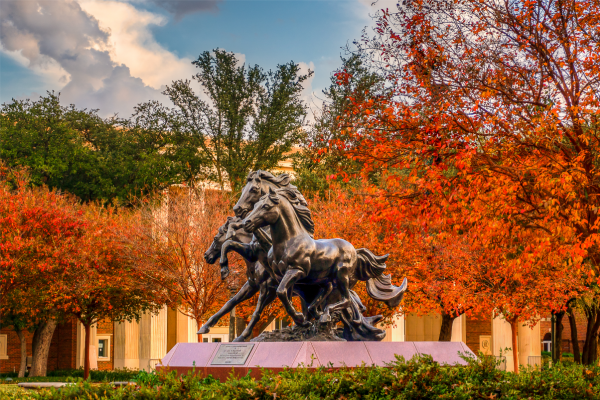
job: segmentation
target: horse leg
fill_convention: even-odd
[[[252,297],[259,289],[259,287],[250,285],[247,281],[240,290],[228,301],[226,303],[219,311],[209,318],[207,322],[199,329],[198,334],[204,334],[209,332],[211,327],[215,325],[222,317],[231,312],[232,309],[237,305]]]
[[[265,307],[272,303],[276,297],[276,290],[273,288],[269,288],[266,284],[262,285],[258,299],[256,308],[247,326],[244,330],[241,335],[234,340],[234,342],[242,342],[247,340],[251,335],[254,327],[258,322]]]
[[[331,292],[333,290],[333,286],[331,282],[328,282],[327,287],[325,288],[320,288],[319,292],[315,299],[313,301],[309,306],[307,310],[307,314],[309,313],[313,313],[313,310],[316,317],[321,317],[319,316],[323,314],[315,309],[324,301],[324,300]]]
[[[295,283],[306,276],[304,272],[298,269],[288,269],[282,279],[276,291],[277,296],[283,304],[286,311],[290,316],[296,325],[305,327],[310,324],[305,320],[304,314],[297,312],[293,306],[290,298],[290,294]]]
[[[340,293],[341,297],[340,301],[336,303],[327,305],[323,313],[320,318],[321,323],[331,322],[331,312],[344,309],[351,305],[350,296],[349,267],[343,263],[339,263],[337,268],[336,279],[337,283],[337,287]]]
[[[221,256],[220,260],[221,270],[221,279],[224,280],[229,275],[228,260],[227,254],[231,251],[234,251],[241,255],[243,258],[251,262],[255,262],[257,258],[252,249],[252,246],[242,243],[231,240],[227,240],[221,247]]]

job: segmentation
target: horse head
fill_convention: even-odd
[[[269,193],[261,197],[259,201],[255,204],[253,209],[247,217],[243,220],[245,230],[249,232],[253,232],[257,229],[269,225],[273,224],[278,220],[281,215],[280,208],[279,210],[280,199],[277,193],[271,188],[269,188]]]
[[[233,217],[228,217],[226,222],[222,226],[218,228],[218,231],[213,240],[213,241],[208,249],[204,254],[205,261],[209,264],[214,264],[221,255],[221,248],[224,243],[228,238],[228,233],[230,224],[236,219]]]
[[[247,182],[243,189],[240,197],[233,209],[236,216],[243,218],[247,216],[249,212],[253,209],[255,204],[271,189],[275,189],[288,186],[290,182],[290,178],[288,174],[283,174],[276,176],[267,171],[257,170],[249,173],[247,177]]]

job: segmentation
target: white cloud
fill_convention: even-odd
[[[366,25],[372,28],[375,26],[375,22],[372,18],[372,16],[376,15],[380,10],[385,9],[389,9],[390,12],[395,12],[398,8],[398,4],[402,2],[402,0],[358,0],[355,10],[356,15],[365,20]]]
[[[35,1],[1,0],[0,5],[0,51],[43,77],[46,88],[60,90],[62,102],[75,104],[80,108],[99,108],[102,116],[118,113],[122,116],[128,116],[136,104],[153,99],[168,101],[160,92],[161,87],[176,79],[189,79],[195,70],[190,59],[180,58],[157,43],[150,31],[151,25],[161,25],[167,22],[164,16],[137,9],[130,4],[113,1],[89,0],[78,2],[74,0]]]
[[[130,4],[114,1],[87,0],[80,3],[83,10],[90,14],[99,21],[99,26],[110,34],[107,40],[108,50],[113,62],[126,65],[133,76],[138,77],[148,86],[159,89],[177,79],[190,78],[195,69],[189,58],[180,58],[163,47],[155,40],[149,28],[153,25],[163,26],[167,22],[167,18],[161,15],[137,9]]]
[[[312,61],[308,63],[303,62],[299,62],[298,64],[300,68],[300,74],[306,74],[310,71],[308,70],[313,71],[313,75],[303,82],[303,90],[301,94],[302,99],[310,109],[307,116],[309,122],[313,122],[314,118],[312,110],[315,108],[315,104],[320,102],[315,95],[312,85],[314,78],[315,65]]]

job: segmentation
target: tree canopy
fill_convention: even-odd
[[[267,72],[257,65],[247,66],[239,61],[235,54],[218,49],[211,52],[203,52],[193,64],[200,70],[193,78],[202,85],[203,95],[195,94],[190,80],[180,80],[172,83],[164,92],[176,107],[170,111],[170,130],[174,132],[194,159],[194,163],[198,168],[198,175],[218,183],[224,189],[227,185],[236,192],[243,185],[248,172],[260,169],[267,170],[274,169],[300,139],[307,109],[301,98],[304,82],[312,75],[312,71],[302,75],[299,65],[291,61]]]
[[[25,100],[15,100],[9,104],[3,104],[0,110],[0,159],[10,167],[23,166],[28,167],[31,185],[43,185],[72,193],[84,201],[99,201],[126,204],[132,196],[148,193],[188,179],[186,160],[172,144],[172,138],[165,132],[159,133],[138,122],[114,118],[102,119],[97,114],[97,110],[80,110],[75,105],[61,106],[59,95],[49,91],[47,95],[35,101]]]

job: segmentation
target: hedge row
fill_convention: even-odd
[[[71,380],[70,378],[83,378],[84,374],[83,368],[78,369],[56,370],[48,371],[48,372],[46,377],[32,377],[18,378],[16,373],[8,373],[0,375],[0,384],[7,384],[22,382],[67,382]],[[90,370],[90,379],[94,382],[104,382],[127,381],[133,380],[138,376],[139,372],[138,370],[130,369],[124,368],[126,369],[106,370]]]
[[[551,369],[538,370],[526,369],[518,375],[497,370],[493,360],[468,360],[468,366],[449,367],[437,364],[429,356],[406,361],[400,359],[388,368],[362,368],[337,370],[322,368],[314,372],[303,369],[287,370],[276,375],[265,370],[261,381],[249,378],[231,379],[224,383],[190,374],[179,378],[174,374],[151,374],[141,373],[137,378],[138,385],[115,389],[106,383],[99,385],[80,381],[76,385],[60,390],[44,390],[37,392],[28,392],[25,398],[45,400],[64,399],[104,399],[108,400],[151,399],[248,399],[333,399],[337,400],[354,399],[576,399],[600,399],[600,368],[559,364]],[[8,394],[10,399],[23,398],[23,394]]]

